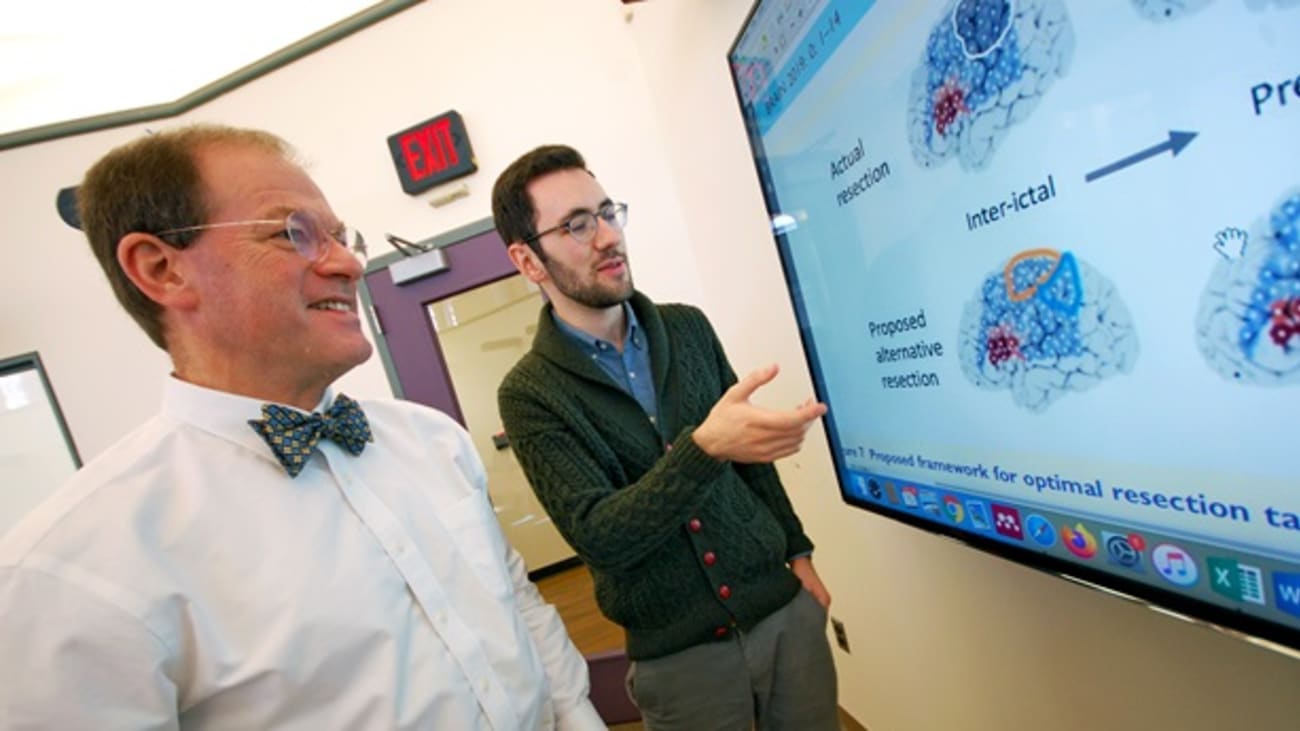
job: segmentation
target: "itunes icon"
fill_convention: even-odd
[[[1151,563],[1161,577],[1174,584],[1185,587],[1189,587],[1195,585],[1200,577],[1195,560],[1189,553],[1180,547],[1172,544],[1163,543],[1156,546],[1151,555]]]

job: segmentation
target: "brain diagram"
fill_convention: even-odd
[[[1198,347],[1211,367],[1227,379],[1249,384],[1278,386],[1300,384],[1300,187],[1283,196],[1264,221],[1257,223],[1249,233],[1237,231],[1236,242],[1217,265],[1202,296],[1196,326]]]
[[[986,167],[999,143],[1012,125],[1028,117],[1057,76],[1063,76],[1073,55],[1074,35],[1061,0],[955,0],[932,30],[920,65],[913,73],[908,116],[910,142],[916,162],[925,167],[935,167],[955,155],[964,169],[974,170]]]
[[[1125,306],[1109,281],[1069,252],[1035,248],[1015,254],[1002,268],[986,277],[976,295],[964,308],[959,333],[959,356],[963,372],[970,381],[983,389],[1011,391],[1014,403],[1031,411],[1041,411],[1067,391],[1084,391],[1117,374],[1131,372],[1138,354],[1138,342]]]

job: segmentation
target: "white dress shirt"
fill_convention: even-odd
[[[260,418],[261,402],[169,380],[161,413],[89,464],[0,541],[0,728],[85,729],[444,729],[449,730],[604,729],[589,701],[586,663],[570,641],[559,616],[527,579],[523,560],[506,542],[487,498],[484,469],[467,434],[444,414],[398,400],[362,402],[376,440],[357,458],[325,439],[299,476],[291,480],[247,420]]]

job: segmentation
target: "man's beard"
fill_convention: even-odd
[[[623,264],[626,277],[620,282],[609,285],[603,285],[598,281],[583,282],[577,271],[551,260],[544,260],[543,264],[550,278],[560,292],[574,302],[593,309],[603,309],[621,304],[629,299],[634,291],[630,269],[625,258]]]

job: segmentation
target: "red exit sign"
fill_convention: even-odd
[[[458,112],[452,110],[388,137],[388,145],[404,191],[410,194],[416,194],[444,182],[473,173],[477,168],[464,124]]]

